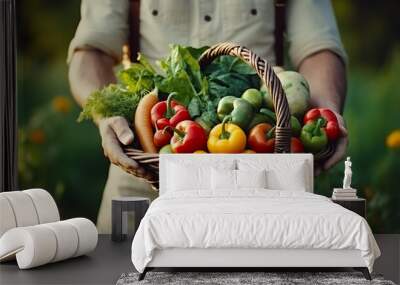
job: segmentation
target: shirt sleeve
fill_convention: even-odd
[[[287,35],[290,46],[289,49],[289,55],[295,67],[298,68],[303,59],[312,54],[322,50],[329,50],[337,54],[347,65],[347,56],[341,41],[334,14],[330,0],[292,0],[288,2],[287,19]]]
[[[74,37],[69,46],[67,62],[69,63],[75,50],[80,49],[88,49],[93,48],[98,49],[113,57],[116,61],[120,60],[121,56],[122,47],[126,42],[128,38],[129,28],[128,22],[129,12],[129,4],[128,0],[82,0],[81,5],[81,18]]]

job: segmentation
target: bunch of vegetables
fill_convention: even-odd
[[[163,153],[226,153],[257,152],[266,153],[274,151],[276,117],[270,94],[253,69],[239,58],[228,56],[220,56],[201,72],[198,60],[205,48],[198,49],[173,45],[169,56],[158,62],[159,72],[140,54],[138,63],[133,63],[130,68],[120,71],[118,75],[119,83],[105,88],[92,94],[79,119],[91,118],[95,116],[123,116],[133,123],[136,135],[144,151],[152,153],[158,152]],[[291,152],[318,152],[324,149],[328,143],[335,141],[339,135],[338,121],[334,113],[327,109],[309,109],[309,85],[301,74],[291,71],[281,71],[278,75],[287,96],[291,117],[292,136],[291,141]]]

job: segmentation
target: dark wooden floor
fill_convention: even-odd
[[[10,284],[14,285],[21,284],[115,284],[119,277],[122,273],[135,271],[130,258],[131,240],[119,243],[111,242],[110,236],[99,236],[99,243],[95,251],[87,256],[80,257],[28,270],[19,270],[15,262],[9,262],[0,265],[0,285]],[[398,284],[400,280],[400,235],[376,235],[377,241],[381,249],[383,257],[377,260],[375,264],[375,272],[384,274],[385,278],[393,281]],[[335,269],[329,269],[329,271],[335,271]],[[337,269],[341,271],[345,269]],[[278,269],[280,271],[285,269]]]
[[[386,279],[391,280],[397,284],[400,284],[400,234],[384,234],[380,235],[374,235],[381,251],[381,257],[375,261],[374,272],[378,273],[383,274]]]
[[[27,270],[19,270],[15,262],[9,262],[0,265],[0,285],[35,284],[111,284],[115,284],[122,273],[135,271],[130,258],[131,240],[119,243],[112,242],[110,236],[106,235],[100,235],[98,245],[95,251],[94,251],[87,256],[83,256]]]

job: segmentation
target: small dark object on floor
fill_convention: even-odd
[[[150,199],[143,197],[116,197],[112,199],[112,241],[119,242],[126,240],[128,235],[134,236],[138,227],[148,208],[150,203]],[[135,212],[135,228],[133,233],[128,233],[128,223],[129,223],[127,215],[128,212]]]

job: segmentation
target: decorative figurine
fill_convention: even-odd
[[[343,182],[343,188],[334,188],[334,190],[332,194],[332,199],[335,200],[353,200],[358,198],[357,195],[357,190],[351,187],[352,173],[352,163],[350,159],[350,157],[347,157],[346,161],[344,162],[345,166]]]
[[[351,170],[352,162],[350,161],[350,157],[347,157],[346,161],[344,162],[345,164],[344,176],[343,183],[343,189],[352,189],[351,185],[352,175],[352,168]]]

